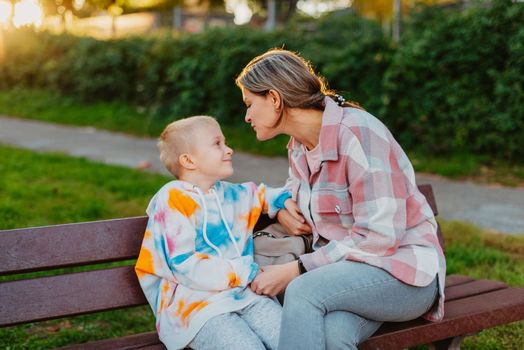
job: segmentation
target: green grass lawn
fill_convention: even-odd
[[[167,121],[152,116],[146,110],[118,103],[99,102],[86,104],[78,101],[71,97],[63,96],[49,91],[24,89],[20,89],[5,91],[0,91],[0,114],[33,119],[71,125],[92,126],[98,128],[144,136],[157,137],[164,128]],[[497,183],[509,186],[524,186],[524,164],[510,164],[492,159],[488,159],[469,154],[465,155],[456,155],[449,157],[437,157],[416,152],[408,152],[416,171],[432,173],[456,179],[471,179],[477,182]],[[263,142],[257,142],[254,133],[245,122],[237,125],[231,125],[223,126],[223,130],[230,146],[236,150],[270,156],[287,156],[286,145],[289,138],[282,136]]]
[[[113,166],[108,166],[92,163],[84,159],[72,158],[63,155],[34,153],[1,145],[0,151],[0,225],[2,229],[114,218],[140,215],[144,215],[146,206],[150,198],[168,178],[163,176],[143,173],[139,171]]]
[[[41,154],[10,147],[0,146],[0,229],[44,225],[142,215],[150,198],[168,178],[121,167],[100,164],[56,154]],[[524,287],[524,236],[513,236],[488,233],[468,224],[459,222],[441,222],[446,239],[448,272],[465,274],[478,278],[499,279],[511,285]],[[149,308],[145,306],[126,310],[114,311],[0,329],[0,349],[45,349],[92,340],[126,335],[154,329],[154,320]],[[484,331],[477,335],[466,339],[463,349],[519,349],[524,342],[524,321]]]
[[[56,154],[41,154],[4,146],[0,147],[0,229],[45,225],[143,215],[149,199],[169,178],[120,167],[93,163],[82,159]],[[48,349],[69,344],[154,330],[154,319],[148,305],[131,309],[114,311],[0,329],[0,349]],[[13,277],[2,277],[1,281]]]

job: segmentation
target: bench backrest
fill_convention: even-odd
[[[81,266],[90,270],[70,273],[56,272],[61,274],[43,277],[8,280],[0,283],[0,326],[8,326],[17,324],[134,306],[147,304],[139,285],[132,265],[139,252],[147,220],[146,216],[130,218],[0,231],[0,246],[2,250],[0,257],[0,276]],[[437,216],[437,209],[431,185],[422,185],[418,187],[426,197],[433,211]],[[96,269],[96,264],[129,261],[129,265],[109,268],[105,265]],[[263,227],[270,222],[267,216],[257,222],[257,227]],[[439,238],[443,247],[443,241],[439,228]]]

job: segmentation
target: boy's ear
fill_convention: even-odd
[[[184,153],[180,155],[178,160],[180,165],[184,168],[189,170],[193,170],[196,169],[196,165],[191,157],[188,153]]]

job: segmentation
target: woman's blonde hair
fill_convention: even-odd
[[[281,98],[281,103],[279,107],[280,113],[279,124],[284,108],[296,108],[324,110],[324,100],[325,96],[331,96],[334,100],[336,95],[334,91],[329,89],[327,83],[323,77],[315,73],[310,63],[296,53],[286,50],[285,49],[272,49],[263,54],[256,57],[249,62],[236,79],[237,86],[244,88],[255,94],[265,96],[272,89],[278,92]],[[355,107],[360,108],[357,104],[350,102],[344,102],[342,106]]]

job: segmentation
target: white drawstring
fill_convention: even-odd
[[[218,247],[211,243],[207,236],[207,210],[206,201],[204,196],[200,189],[198,187],[194,186],[202,202],[204,215],[203,230],[203,237],[207,244],[210,246],[218,253],[219,257],[222,257],[222,254]]]
[[[229,236],[234,246],[238,256],[239,258],[241,255],[239,248],[230,228],[227,223],[221,206],[220,201],[216,192],[214,189],[211,189],[212,194],[213,193],[216,200],[221,218],[225,226]]]

